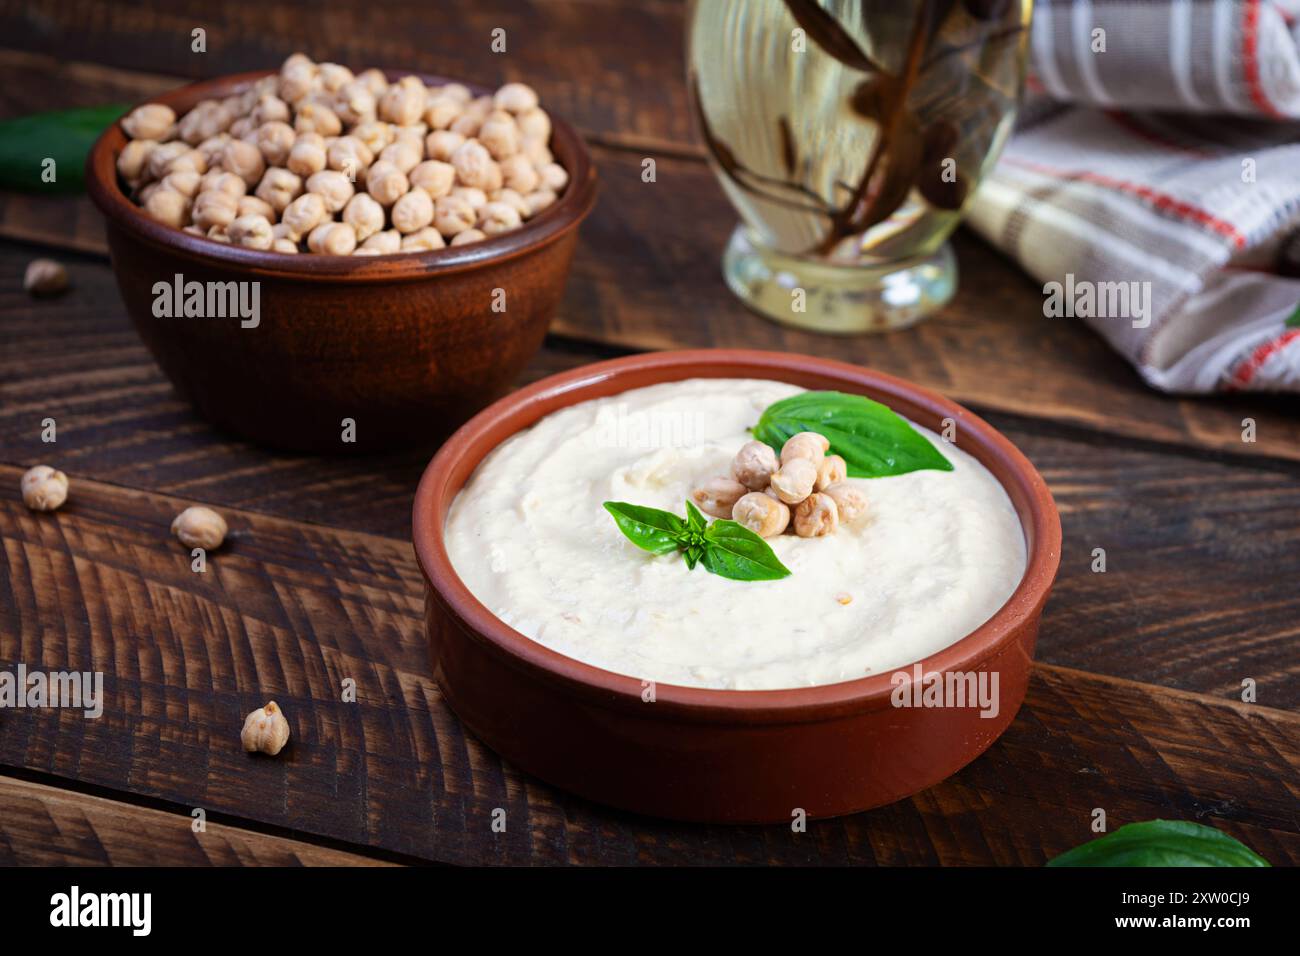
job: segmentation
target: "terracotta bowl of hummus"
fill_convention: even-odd
[[[1023,701],[1041,614],[1058,569],[1061,541],[1059,517],[1043,478],[1009,440],[965,408],[902,380],[846,363],[786,353],[705,350],[636,355],[555,375],[499,400],[462,426],[434,457],[421,480],[413,507],[414,546],[427,584],[426,626],[433,672],[449,705],[471,731],[513,764],[548,782],[592,800],[648,815],[701,822],[774,823],[847,814],[892,802],[934,785],[979,756],[1010,725]],[[690,488],[722,471],[768,406],[806,391],[862,396],[891,408],[936,448],[952,467],[852,480],[868,501],[867,518],[826,537],[776,536],[765,540],[790,574],[778,580],[732,580],[633,545],[601,506],[608,498],[680,513]]]

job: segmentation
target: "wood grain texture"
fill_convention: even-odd
[[[1061,571],[1040,644],[1040,657],[1051,662],[1208,693],[1232,695],[1247,676],[1261,684],[1261,699],[1278,707],[1300,707],[1300,664],[1294,656],[1300,593],[1292,584],[1300,576],[1299,465],[1281,460],[1223,459],[1027,418],[993,414],[989,418],[1020,446],[1046,477],[1062,512],[1065,544]],[[410,501],[433,445],[378,458],[348,459],[279,455],[233,441],[200,422],[170,388],[128,325],[106,266],[90,260],[70,261],[75,290],[56,300],[31,300],[18,286],[24,253],[0,247],[0,309],[6,334],[0,341],[0,462],[24,466],[47,461],[72,475],[184,498],[409,541]],[[526,370],[525,381],[602,357],[555,337]],[[60,440],[52,445],[41,442],[41,421],[54,418]],[[1093,549],[1105,548],[1108,571],[1093,573]]]
[[[428,676],[421,626],[422,587],[408,546],[394,540],[230,511],[231,540],[200,576],[165,530],[182,501],[79,479],[66,506],[54,515],[34,515],[12,497],[0,500],[0,665],[105,671],[105,714],[92,721],[73,711],[11,711],[0,720],[0,763],[361,845],[447,862],[754,863],[1036,863],[1088,838],[1091,809],[1105,807],[1111,825],[1159,816],[1196,818],[1234,834],[1276,863],[1300,861],[1300,823],[1294,812],[1300,784],[1300,716],[1048,666],[1037,667],[1025,708],[1008,733],[986,755],[948,781],[912,799],[862,815],[813,824],[805,835],[779,828],[686,827],[633,818],[571,798],[519,773],[463,732]],[[240,750],[237,733],[244,714],[270,697],[280,702],[294,729],[291,744],[276,760],[251,757]],[[507,811],[506,833],[491,832],[495,808]],[[14,486],[19,470],[0,466],[0,486]],[[356,680],[356,702],[340,699],[344,679]]]
[[[202,832],[193,832],[194,818],[187,814],[171,813],[0,775],[0,865],[87,866],[248,866],[370,866],[387,864],[365,856],[215,822],[206,822]]]

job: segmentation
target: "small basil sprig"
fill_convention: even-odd
[[[752,531],[732,520],[718,520],[709,524],[692,502],[686,501],[686,519],[663,510],[621,502],[604,502],[603,507],[609,512],[624,535],[637,547],[656,555],[680,551],[689,569],[694,569],[698,563],[711,573],[734,580],[755,581],[780,579],[792,573],[780,561],[764,539]]]
[[[1186,821],[1154,820],[1124,825],[1114,832],[1068,851],[1049,861],[1049,867],[1268,867],[1268,862],[1235,839],[1213,828]]]
[[[953,466],[941,452],[902,418],[884,405],[861,396],[831,391],[803,392],[774,403],[766,409],[752,430],[754,437],[770,446],[779,454],[784,443],[795,434],[805,431],[818,432],[830,442],[830,452],[845,458],[849,477],[870,478],[899,475],[918,470],[952,471]]]

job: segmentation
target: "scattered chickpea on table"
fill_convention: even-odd
[[[549,151],[552,124],[535,91],[524,83],[507,83],[490,96],[476,97],[461,83],[427,87],[419,77],[406,76],[391,84],[377,68],[355,75],[349,68],[292,54],[278,73],[221,100],[204,100],[180,117],[163,104],[142,104],[121,121],[129,140],[117,159],[117,170],[137,203],[155,220],[208,239],[259,250],[364,256],[423,251],[463,245],[512,231],[556,202],[570,176]]]

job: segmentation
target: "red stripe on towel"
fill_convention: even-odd
[[[1245,387],[1252,381],[1259,370],[1269,359],[1293,341],[1300,338],[1300,329],[1293,329],[1285,332],[1278,337],[1257,347],[1251,355],[1235,369],[1226,386],[1228,390],[1237,390]]]
[[[1244,6],[1242,23],[1244,72],[1251,100],[1260,109],[1268,115],[1275,118],[1285,118],[1284,114],[1275,107],[1269,99],[1263,87],[1258,57],[1259,38],[1258,33],[1260,11],[1259,0],[1248,0]]]

